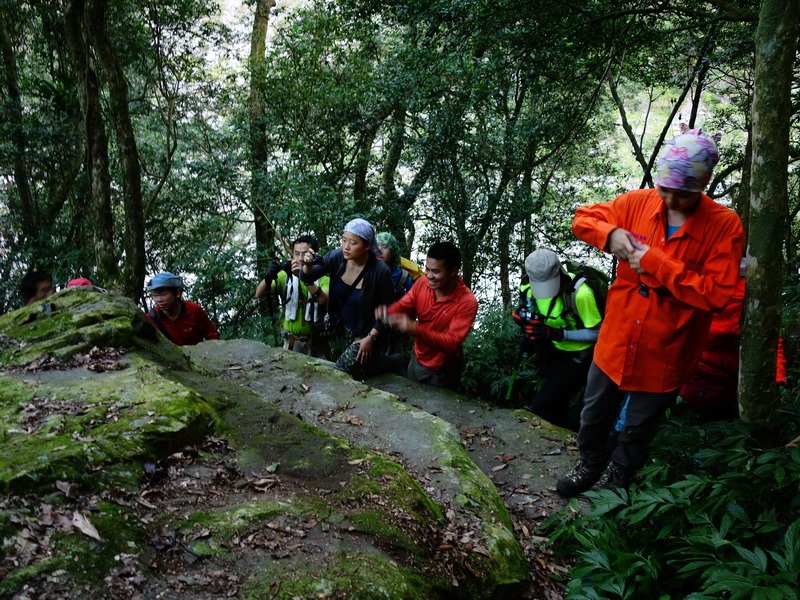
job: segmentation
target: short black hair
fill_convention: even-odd
[[[306,243],[312,248],[314,252],[318,252],[319,248],[317,240],[315,236],[308,234],[297,237],[291,244],[292,251],[295,245],[299,243]]]
[[[20,283],[19,289],[23,297],[26,302],[35,296],[37,292],[37,287],[39,283],[49,281],[52,285],[53,278],[50,273],[43,271],[36,270],[28,273],[24,276]]]
[[[447,241],[433,243],[428,250],[427,257],[437,260],[443,260],[447,269],[455,268],[456,270],[460,269],[462,260],[461,253],[457,246],[451,242]]]

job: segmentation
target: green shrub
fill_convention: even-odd
[[[538,384],[538,375],[531,358],[523,359],[520,350],[521,334],[520,329],[511,318],[511,309],[491,305],[486,311],[480,314],[473,330],[465,342],[464,348],[466,360],[462,383],[467,393],[501,405],[519,406],[532,396]],[[513,385],[510,397],[508,393],[509,385]]]
[[[673,415],[666,419],[653,445],[653,459],[630,490],[587,492],[591,505],[586,511],[575,499],[567,509],[551,520],[553,541],[562,553],[578,556],[567,589],[569,598],[688,598],[694,600],[710,598],[798,599],[797,582],[800,571],[800,452],[796,440],[800,426],[800,413],[796,407],[782,411],[770,425],[756,428],[737,421],[694,425],[691,415]]]

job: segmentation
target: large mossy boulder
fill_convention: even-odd
[[[513,535],[507,512],[491,483],[472,462],[456,432],[443,421],[335,372],[330,365],[246,341],[207,342],[185,352],[164,339],[130,300],[95,290],[72,288],[0,318],[0,540],[0,597],[85,598],[89,597],[274,598],[514,598],[528,577],[526,560]],[[315,404],[307,415],[285,408],[301,402]]]

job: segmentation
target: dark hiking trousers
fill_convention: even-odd
[[[569,407],[570,399],[585,385],[588,371],[592,363],[593,347],[579,351],[566,351],[553,349],[543,361],[542,369],[546,379],[542,386],[533,397],[530,404],[531,411],[554,425],[568,427]]]
[[[592,361],[588,375],[577,443],[582,459],[590,465],[605,465],[609,459],[632,473],[639,469],[646,461],[648,446],[655,434],[659,419],[677,396],[678,389],[663,393],[623,391]]]

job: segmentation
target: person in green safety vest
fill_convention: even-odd
[[[520,286],[520,305],[511,315],[523,330],[523,351],[534,355],[545,381],[531,400],[529,409],[552,424],[562,427],[568,426],[569,410],[569,399],[584,386],[592,358],[594,344],[597,339],[602,317],[595,294],[590,285],[575,285],[574,275],[567,272],[556,253],[548,249],[538,249],[526,257],[525,267],[529,282]]]

